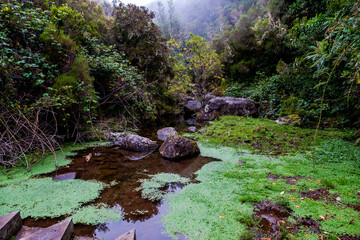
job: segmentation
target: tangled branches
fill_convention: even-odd
[[[9,107],[9,105],[1,101],[0,102],[0,165],[7,167],[15,167],[21,165],[25,165],[27,169],[34,165],[46,154],[50,151],[55,157],[55,166],[57,163],[55,152],[59,145],[56,139],[57,127],[55,115],[53,111],[41,108],[24,110],[19,105],[16,107]]]

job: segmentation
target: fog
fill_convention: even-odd
[[[212,38],[231,28],[236,25],[241,15],[247,11],[256,0],[160,0],[164,8],[164,15],[169,16],[169,2],[173,1],[175,7],[174,14],[183,32],[187,34],[191,32],[207,38]],[[166,24],[160,22],[159,15],[161,15],[157,1],[153,1],[146,6],[155,12],[157,17],[155,21],[162,25]]]

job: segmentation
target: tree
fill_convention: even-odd
[[[190,33],[191,39],[186,42],[186,44],[190,49],[191,57],[190,62],[194,76],[194,82],[199,86],[202,91],[208,91],[218,86],[223,78],[222,65],[218,55],[206,42],[205,38],[192,34]]]
[[[162,36],[159,27],[154,24],[152,20],[155,16],[155,14],[144,7],[139,7],[133,4],[124,5],[122,2],[114,11],[114,22],[112,28],[112,32],[113,40],[118,50],[124,52],[128,60],[130,60],[131,64],[137,66],[143,73],[148,83],[162,82],[169,73],[170,70],[168,60],[169,52],[165,40]]]

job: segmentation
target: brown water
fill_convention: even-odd
[[[125,213],[124,219],[119,222],[109,222],[101,224],[97,226],[75,225],[75,234],[78,236],[94,237],[100,239],[107,239],[111,240],[116,238],[133,228],[136,228],[137,240],[162,240],[171,239],[164,231],[161,221],[162,216],[167,213],[167,205],[166,201],[152,202],[141,197],[141,193],[134,189],[140,186],[139,179],[149,178],[148,175],[160,173],[173,173],[189,178],[194,179],[194,173],[204,165],[215,160],[215,159],[200,156],[178,162],[174,162],[162,159],[157,150],[141,159],[140,160],[138,154],[118,149],[114,146],[108,147],[92,148],[80,151],[73,159],[72,164],[59,169],[56,174],[54,173],[46,175],[48,177],[56,177],[61,179],[72,178],[87,180],[96,180],[109,184],[114,181],[118,183],[109,188],[105,188],[98,199],[91,203],[105,203],[114,208],[119,209]],[[39,221],[35,221],[31,219],[27,219],[24,225],[47,227],[60,219],[51,219]],[[165,190],[170,194],[181,190],[182,186],[178,184],[173,184]],[[87,163],[85,159],[91,152],[92,156]]]

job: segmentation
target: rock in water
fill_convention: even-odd
[[[174,161],[192,157],[197,155],[200,154],[200,150],[196,142],[190,139],[178,135],[174,135],[168,137],[165,142],[161,145],[160,149],[160,153],[161,157],[162,157],[169,160],[174,160]]]
[[[119,146],[119,148],[126,150],[137,152],[151,151],[157,148],[157,142],[141,136],[135,134],[129,133],[110,133],[109,139],[114,143],[112,144]]]
[[[163,140],[161,141],[165,141],[166,140],[168,136],[175,135],[179,134],[176,132],[175,128],[171,127],[166,127],[168,128],[164,128],[157,131],[157,135],[158,139]]]
[[[136,229],[131,229],[130,231],[126,233],[115,239],[116,240],[136,240]]]

